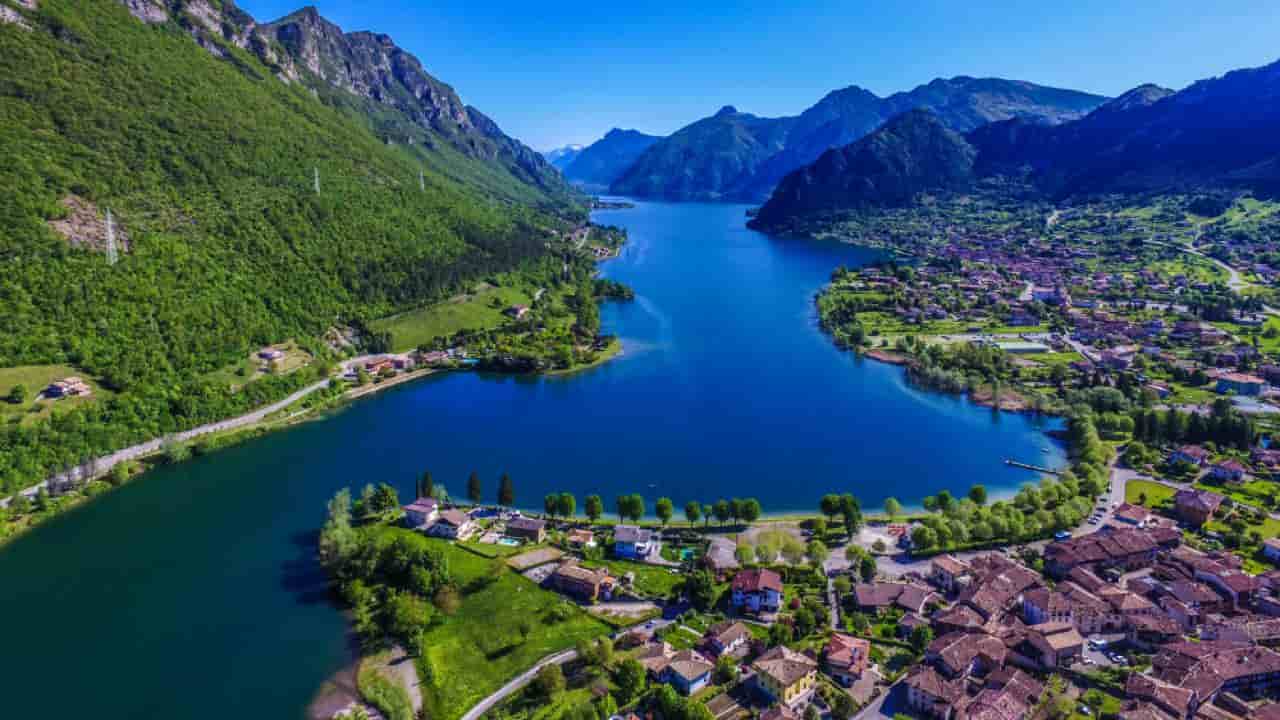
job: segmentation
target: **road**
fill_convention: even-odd
[[[545,657],[528,670],[510,681],[497,691],[484,699],[462,716],[461,720],[476,720],[503,700],[522,688],[534,679],[539,671],[544,667],[551,664],[564,664],[577,658],[577,650],[568,650]]]
[[[52,482],[79,481],[105,475],[117,464],[134,460],[160,452],[167,442],[186,442],[208,434],[241,428],[258,423],[268,416],[293,404],[328,385],[330,381],[326,379],[318,381],[299,390],[279,401],[239,416],[196,427],[170,436],[153,439],[95,459],[86,464],[58,474],[32,487],[22,490],[21,494],[29,498],[33,497]],[[361,356],[345,361],[342,365],[343,373],[352,366],[366,361],[373,356]],[[0,507],[7,507],[13,497],[0,499]]]

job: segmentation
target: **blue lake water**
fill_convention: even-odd
[[[491,499],[502,471],[512,475],[519,506],[538,508],[547,492],[601,493],[610,509],[615,495],[670,496],[681,509],[686,501],[755,496],[769,513],[813,509],[824,492],[852,492],[874,509],[890,494],[909,505],[945,487],[959,494],[978,481],[996,493],[1033,477],[1002,465],[1007,456],[1044,465],[1063,461],[1035,418],[1000,413],[908,387],[900,369],[856,358],[834,348],[817,327],[812,297],[836,266],[868,262],[875,253],[845,245],[771,238],[745,229],[743,206],[639,203],[634,209],[597,212],[596,220],[629,228],[630,244],[603,272],[634,287],[638,298],[603,309],[604,325],[623,338],[625,353],[615,361],[573,376],[517,379],[458,372],[376,394],[328,418],[156,472],[54,521],[0,552],[0,616],[5,622],[0,668],[6,715],[25,717],[174,718],[297,717],[319,684],[344,663],[343,618],[325,601],[324,582],[313,559],[314,535],[326,501],[340,486],[392,481],[406,498],[423,468],[458,494],[472,469],[479,472]]]

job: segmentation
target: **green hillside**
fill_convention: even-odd
[[[242,359],[256,347],[288,338],[318,338],[334,323],[361,323],[449,295],[461,283],[534,262],[546,253],[547,231],[582,213],[566,196],[520,181],[499,163],[465,155],[405,115],[335,89],[316,91],[279,80],[256,56],[227,43],[203,49],[178,22],[146,26],[113,0],[42,0],[37,11],[21,9],[26,25],[0,24],[0,200],[0,367],[64,364],[78,368],[115,394],[38,424],[9,422],[0,431],[0,495],[31,484],[52,471],[116,447],[217,418],[280,396],[314,378],[313,370],[264,379],[237,393],[204,377]],[[123,248],[114,267],[107,262],[103,214],[108,207],[116,219]],[[57,220],[75,224],[74,243],[51,227]],[[321,192],[312,187],[318,169]]]

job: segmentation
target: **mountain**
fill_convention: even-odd
[[[976,180],[999,175],[1027,180],[1036,191],[1051,199],[1093,194],[1191,191],[1217,187],[1247,188],[1266,195],[1280,192],[1280,66],[1279,62],[1263,67],[1233,71],[1221,77],[1203,80],[1177,92],[1144,84],[1103,105],[1080,119],[1052,126],[1021,118],[990,123],[970,131],[962,139],[966,152],[940,145],[937,133],[885,133],[896,121],[868,138],[884,149],[875,158],[892,158],[884,163],[844,161],[825,155],[816,162],[787,176],[760,212],[754,226],[781,229],[816,213],[848,211],[903,203],[902,191],[961,189]],[[867,157],[870,147],[861,141],[840,150],[839,156]],[[945,160],[972,154],[968,171]],[[886,175],[886,169],[911,168],[910,173]],[[910,124],[923,123],[917,116]]]
[[[279,398],[316,378],[313,369],[246,382],[231,372],[265,344],[293,339],[319,356],[328,351],[321,339],[335,323],[360,327],[377,317],[454,295],[460,287],[518,272],[560,273],[561,260],[547,248],[552,231],[568,229],[585,217],[580,198],[544,159],[502,131],[383,35],[341,32],[309,9],[263,26],[226,1],[50,0],[38,2],[0,1],[0,187],[0,258],[14,270],[0,282],[0,367],[62,366],[97,383],[96,401],[57,407],[52,422],[33,416],[0,427],[0,495],[87,458],[145,439],[226,417]]]
[[[573,144],[550,150],[542,153],[543,157],[554,167],[562,172],[574,161],[584,148],[584,146],[579,144]]]
[[[713,116],[700,120],[653,144],[610,186],[610,193],[676,200],[718,200],[738,178],[755,171],[763,161],[785,147],[786,138],[797,118],[770,119],[739,112],[733,106],[726,106]]]
[[[911,202],[919,193],[930,190],[959,190],[968,187],[974,177],[973,166],[976,153],[961,135],[947,127],[934,113],[923,109],[906,111],[865,137],[844,147],[826,151],[816,162],[787,176],[758,213],[755,222],[765,227],[777,225],[796,215],[809,215],[838,210],[858,210],[870,207],[901,206]]]
[[[802,114],[784,149],[766,161],[752,176],[740,178],[730,196],[752,202],[767,198],[770,192],[786,174],[815,160],[829,148],[839,147],[859,139],[891,118],[911,109],[922,108],[931,110],[948,128],[964,133],[988,123],[1016,117],[1043,124],[1056,124],[1081,117],[1106,101],[1105,97],[1077,91],[1042,86],[1024,81],[963,77],[938,79],[907,92],[900,92],[883,99],[857,86],[833,92]]]
[[[953,130],[966,132],[987,123],[1017,117],[1049,125],[1079,118],[1108,100],[1099,95],[1042,86],[1023,81],[962,76],[935,81],[882,99],[857,85],[834,91],[796,118],[754,119],[758,125],[769,127],[777,149],[769,152],[720,115],[691,125],[655,146],[612,190],[621,194],[646,195],[676,199],[728,199],[755,202],[763,201],[786,174],[815,160],[826,150],[852,143],[903,112],[917,108],[928,108]],[[684,165],[706,168],[691,179]]]
[[[567,180],[590,187],[607,188],[635,163],[638,157],[661,138],[644,134],[635,130],[626,130],[614,128],[602,138],[584,149],[562,170]]]

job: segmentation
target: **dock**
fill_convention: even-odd
[[[1011,459],[1005,459],[1005,464],[1010,467],[1015,468],[1028,470],[1036,472],[1054,475],[1056,476],[1061,474],[1061,471],[1018,461]]]

